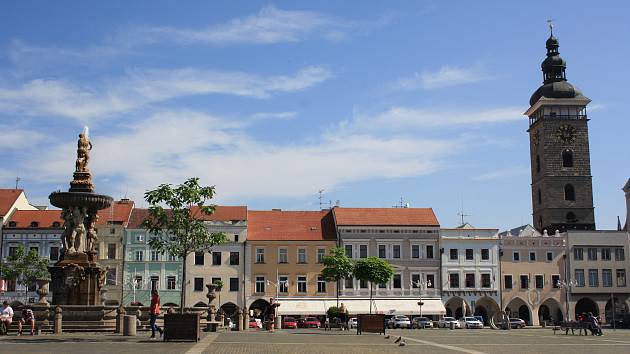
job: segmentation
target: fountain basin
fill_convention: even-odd
[[[108,208],[113,203],[113,198],[109,196],[87,192],[54,192],[49,195],[49,198],[51,204],[62,209],[69,208],[76,206],[85,207],[89,210],[100,210]]]

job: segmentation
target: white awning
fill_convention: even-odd
[[[322,315],[326,314],[327,309],[337,304],[336,299],[327,298],[323,299],[309,298],[311,299],[282,298],[278,298],[279,303],[278,312],[279,315]],[[420,307],[418,304],[419,298],[394,298],[382,299],[372,299],[372,313],[379,313],[389,315],[399,314],[410,315],[420,315]],[[341,297],[339,303],[343,303],[351,315],[370,312],[370,300],[365,298],[355,298]],[[433,299],[423,299],[422,315],[445,315],[446,311],[444,305],[440,299],[431,298]]]

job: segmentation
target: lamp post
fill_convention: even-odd
[[[556,284],[559,288],[565,289],[565,305],[566,309],[567,321],[571,321],[571,316],[569,310],[569,303],[570,293],[573,286],[577,286],[578,284],[576,280],[572,280],[566,281],[558,280]]]
[[[432,285],[431,281],[427,280],[418,280],[417,282],[413,282],[413,281],[410,282],[413,288],[413,286],[415,286],[419,288],[419,297],[420,301],[418,303],[420,310],[420,317],[422,317],[422,304],[423,306],[422,298],[422,294],[423,288],[425,289],[432,286]]]

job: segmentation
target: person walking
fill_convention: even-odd
[[[158,331],[161,338],[163,334],[163,329],[157,326],[156,322],[157,318],[160,314],[160,299],[158,291],[155,289],[150,293],[152,294],[150,307],[149,311],[150,315],[150,325],[152,334],[150,338],[155,338],[155,332]]]

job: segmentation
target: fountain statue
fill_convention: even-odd
[[[97,253],[95,249],[97,237],[97,232],[95,226],[98,219],[97,212],[110,206],[112,202],[112,197],[94,193],[95,188],[88,165],[92,144],[89,139],[87,126],[79,136],[75,169],[68,193],[58,191],[50,194],[49,199],[51,204],[62,209],[62,218],[64,222],[64,230],[62,234],[62,244],[61,259],[53,266],[49,267],[52,281],[51,288],[53,295],[52,303],[56,305],[101,305],[101,291],[105,278],[106,269],[99,266]]]

